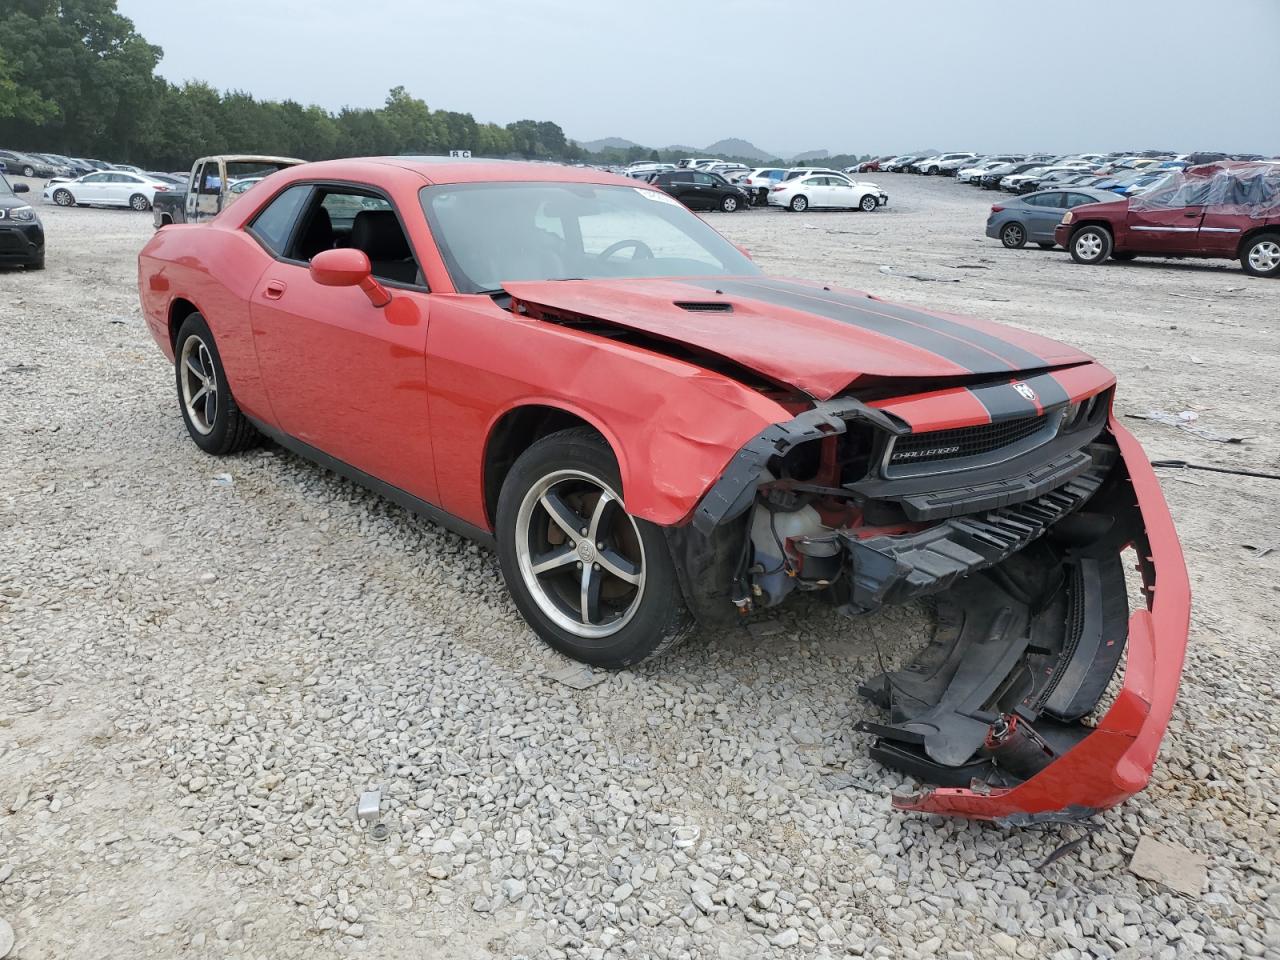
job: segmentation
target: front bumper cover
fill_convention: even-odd
[[[961,816],[1010,824],[1077,819],[1120,804],[1147,785],[1176,700],[1189,632],[1190,587],[1180,544],[1158,481],[1138,441],[1112,417],[1107,425],[1119,451],[1122,470],[1113,477],[1110,503],[1120,510],[1117,545],[1133,547],[1148,606],[1133,612],[1128,621],[1127,654],[1122,686],[1106,713],[1073,746],[1037,772],[1013,785],[994,787],[980,779],[965,787],[933,787],[913,796],[894,797],[897,809]]]
[[[1190,591],[1180,545],[1156,478],[1138,442],[1111,416],[1103,435],[1087,449],[1086,463],[1055,475],[1050,489],[1041,491],[1029,476],[1011,505],[995,500],[985,514],[965,512],[913,534],[867,538],[842,537],[849,567],[836,601],[851,615],[927,594],[941,594],[939,635],[906,670],[871,679],[862,692],[890,712],[889,724],[863,723],[860,729],[875,736],[871,755],[932,785],[915,796],[894,796],[895,808],[1017,824],[1082,818],[1122,802],[1146,786],[1176,698],[1188,635]],[[826,404],[766,431],[744,448],[699,505],[689,525],[667,530],[686,596],[699,619],[723,622],[723,610],[733,610],[729,575],[742,556],[744,531],[760,466],[769,455],[840,429],[849,417],[896,429],[881,412],[847,400]],[[1132,546],[1148,604],[1126,618],[1127,600],[1120,553]],[[1111,681],[1127,645],[1128,658],[1119,695],[1095,726],[1086,719]],[[1019,726],[1017,750],[987,742],[995,730]]]

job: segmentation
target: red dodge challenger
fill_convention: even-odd
[[[1178,540],[1155,476],[1139,445],[1111,414],[1114,376],[1082,352],[1040,336],[975,320],[899,306],[859,292],[764,276],[746,255],[664,192],[595,170],[505,162],[385,157],[306,164],[271,175],[206,225],[162,227],[139,255],[139,291],[151,333],[174,366],[178,405],[192,440],[210,455],[233,454],[263,435],[452,529],[493,545],[518,609],[547,644],[588,663],[620,668],[671,647],[697,624],[724,625],[808,591],[852,617],[925,595],[937,595],[939,631],[905,667],[867,679],[862,692],[884,710],[883,723],[865,724],[873,755],[930,785],[899,807],[1017,823],[1080,817],[1121,802],[1146,784],[1175,700],[1188,631],[1189,587]],[[1143,605],[1131,613],[1121,552],[1130,548]],[[1123,683],[1111,681],[1127,649]]]

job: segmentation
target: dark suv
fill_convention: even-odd
[[[648,181],[692,209],[717,209],[727,212],[734,212],[750,204],[750,194],[745,190],[729,182],[717,174],[687,169],[681,169],[654,174]]]
[[[24,265],[29,269],[43,269],[45,260],[44,234],[42,225],[38,215],[28,200],[16,195],[29,192],[28,185],[21,183],[12,186],[4,176],[0,174],[0,264]]]

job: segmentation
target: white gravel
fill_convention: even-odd
[[[1082,828],[1009,829],[891,813],[887,797],[903,778],[871,762],[853,723],[874,714],[854,688],[875,667],[876,643],[892,658],[910,653],[930,626],[927,607],[901,608],[853,624],[804,602],[783,610],[770,628],[699,638],[667,658],[578,690],[544,676],[565,662],[539,645],[514,611],[491,555],[270,446],[220,462],[200,454],[184,435],[167,369],[140,321],[133,257],[150,232],[149,215],[42,208],[50,238],[47,272],[0,271],[0,913],[13,926],[19,960],[180,956],[313,957],[331,953],[420,958],[1109,957],[1280,956],[1280,737],[1276,584],[1280,554],[1245,549],[1279,541],[1280,484],[1207,474],[1168,475],[1167,489],[1187,550],[1197,600],[1184,691],[1150,789],[1097,821],[1101,829],[1043,873],[1034,866]],[[1007,251],[980,236],[991,194],[941,181],[879,174],[894,204],[874,214],[750,212],[710,218],[770,270],[854,285],[893,298],[1014,322],[1082,344],[1121,374],[1120,410],[1197,409],[1205,426],[1258,438],[1227,448],[1151,422],[1134,423],[1151,454],[1277,470],[1277,285],[1219,263],[1076,267],[1061,252]],[[1177,895],[1124,869],[1142,835],[1208,855],[1208,887],[1198,899]],[[382,843],[354,815],[359,793],[382,790]],[[961,283],[921,283],[879,273],[879,265],[961,278]]]

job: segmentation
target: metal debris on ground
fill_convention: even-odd
[[[546,678],[559,682],[576,690],[583,690],[603,682],[607,678],[604,673],[595,671],[587,665],[572,663],[557,669],[549,671],[544,674]]]
[[[1247,543],[1241,545],[1246,549],[1254,552],[1256,557],[1259,559],[1268,555],[1277,549],[1278,543],[1274,541],[1259,544]]]
[[[1157,840],[1150,837],[1141,837],[1129,865],[1129,870],[1137,876],[1159,883],[1176,892],[1192,897],[1199,897],[1207,880],[1207,857],[1180,846]]]
[[[819,780],[823,787],[830,790],[842,790],[854,788],[869,792],[878,792],[878,788],[874,784],[854,776],[846,772],[841,771],[824,776]]]
[[[1095,824],[1086,828],[1082,834],[1074,839],[1063,844],[1052,852],[1035,868],[1037,872],[1041,872],[1054,863],[1077,850],[1086,843],[1091,836],[1101,828],[1102,824]]]
[[[957,283],[961,282],[960,278],[946,278],[938,277],[926,274],[899,271],[888,265],[883,265],[878,268],[880,273],[894,277],[911,279],[924,282],[950,282]]]
[[[380,815],[381,791],[376,789],[360,793],[357,808],[357,815],[360,820],[367,822],[376,821]]]
[[[230,486],[234,485],[234,479],[229,473],[221,473],[213,476],[211,480],[211,484],[217,486]]]
[[[1191,422],[1199,417],[1192,411],[1187,411],[1177,414],[1159,410],[1153,410],[1145,413],[1131,413],[1124,415],[1129,418],[1152,421],[1177,428],[1207,441],[1233,444],[1241,443],[1250,437],[1244,435],[1232,435],[1219,433],[1207,428],[1191,426]]]

